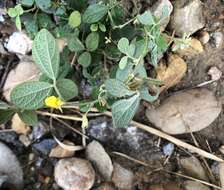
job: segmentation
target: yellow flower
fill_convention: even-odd
[[[45,105],[48,107],[52,108],[61,109],[61,107],[64,103],[59,97],[51,96],[50,96],[46,98],[45,101]]]

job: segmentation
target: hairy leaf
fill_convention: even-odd
[[[122,57],[122,58],[119,63],[119,68],[122,70],[125,68],[128,62],[128,58],[129,57],[126,56]]]
[[[78,95],[78,88],[77,86],[72,80],[68,79],[60,79],[58,80],[56,85],[62,97],[65,101],[67,101],[73,98]]]
[[[15,104],[18,108],[30,110],[32,110],[40,108],[44,105],[44,99],[51,94],[52,89],[52,85],[46,82],[43,82],[34,81],[30,82],[26,82],[17,86],[12,90],[11,95],[11,102]]]
[[[94,51],[98,48],[99,42],[99,34],[97,32],[94,32],[90,33],[87,37],[85,42],[86,44],[87,49],[90,51]]]
[[[107,14],[108,8],[106,5],[102,4],[92,4],[94,5],[90,5],[86,10],[83,15],[83,21],[86,23],[90,24],[95,23],[99,21]]]
[[[112,106],[112,110],[113,122],[115,127],[127,127],[130,122],[133,118],[139,106],[140,100],[139,94],[135,94],[135,95],[127,99],[123,99],[115,102]]]
[[[21,120],[28,125],[32,125],[31,126],[36,124],[38,122],[37,113],[36,115],[35,111],[27,110],[19,112],[18,113],[18,114]]]
[[[0,110],[0,124],[4,124],[5,123],[11,119],[15,112],[12,110]]]
[[[130,96],[137,92],[135,92],[128,89],[123,82],[120,81],[115,79],[108,79],[107,81],[106,79],[105,85],[106,89],[110,95],[114,96],[115,97],[121,97]]]
[[[50,78],[54,80],[56,79],[58,75],[59,65],[59,51],[58,46],[55,39],[50,32],[45,29],[42,29],[36,36],[33,43],[32,53],[34,61],[36,62],[42,71],[43,72]]]
[[[91,59],[91,54],[89,52],[85,52],[83,53],[79,56],[78,63],[84,67],[88,67],[91,63],[92,57]]]
[[[73,11],[69,17],[69,25],[73,28],[78,27],[81,23],[81,15],[79,11]]]
[[[79,52],[84,50],[85,48],[83,44],[78,38],[79,37],[74,36],[74,37],[69,38],[68,42],[68,46],[71,51]]]

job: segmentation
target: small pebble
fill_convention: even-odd
[[[199,41],[203,44],[209,43],[208,42],[210,38],[209,33],[206,31],[201,31],[199,34]]]
[[[55,180],[59,186],[65,190],[89,190],[93,186],[95,179],[95,172],[92,166],[89,161],[83,159],[75,158],[70,158],[68,159],[63,159],[58,162],[55,167],[54,176],[55,176]]]
[[[170,143],[169,143],[163,146],[163,152],[165,156],[171,156],[174,150],[174,144]]]
[[[224,36],[222,32],[215,32],[211,34],[212,40],[212,41],[214,44],[216,48],[221,48],[223,44]]]
[[[215,81],[220,79],[222,75],[222,71],[221,71],[216,67],[214,66],[210,68],[208,72],[208,76],[209,74],[211,76],[211,80],[214,80]]]
[[[31,51],[32,47],[32,41],[25,33],[21,32],[14,32],[9,38],[8,43],[5,44],[5,46],[8,50],[9,52],[14,53],[21,55],[24,55]]]

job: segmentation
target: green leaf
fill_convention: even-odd
[[[121,38],[118,42],[118,48],[122,53],[126,54],[128,50],[129,46],[129,40],[126,38]]]
[[[17,29],[21,31],[21,29],[22,29],[20,16],[16,16],[16,23],[15,21]]]
[[[21,0],[21,4],[24,6],[29,7],[33,6],[34,2],[34,0]]]
[[[99,42],[99,34],[97,32],[94,32],[90,33],[87,37],[85,42],[86,44],[87,49],[90,51],[94,51],[98,48]]]
[[[58,74],[60,58],[59,55],[59,51],[58,46],[55,39],[50,32],[49,33],[46,29],[42,29],[37,35],[34,40],[33,45],[32,52],[33,58],[35,62],[40,68],[42,71],[44,73],[50,78],[54,80],[57,78]]]
[[[0,110],[0,124],[4,124],[5,123],[11,119],[15,112],[12,110]]]
[[[131,64],[127,64],[127,65],[122,71],[119,67],[116,73],[116,79],[117,79],[123,82],[128,79],[129,74],[130,74],[133,69],[132,70],[132,65]]]
[[[139,94],[135,94],[135,95],[127,99],[123,99],[115,102],[112,106],[112,110],[113,122],[115,127],[127,127],[130,122],[133,118],[139,106],[140,100]]]
[[[142,15],[138,15],[137,18],[140,23],[144,25],[154,25],[155,24],[153,16],[150,11],[145,11]]]
[[[23,110],[25,111],[18,112],[18,114],[21,120],[28,125],[34,126],[32,125],[34,125],[38,122],[38,118],[36,112],[31,110]]]
[[[17,16],[17,12],[15,8],[9,8],[7,14],[8,12],[8,15],[12,18],[13,18]]]
[[[83,44],[78,38],[79,37],[74,36],[76,37],[72,37],[68,39],[68,46],[71,51],[78,52],[85,50],[85,48]]]
[[[14,9],[16,10],[17,14],[17,16],[19,16],[23,14],[24,12],[23,8],[22,8],[21,4],[17,4],[19,5],[16,5]]]
[[[91,59],[92,61],[91,54],[89,52],[85,52],[81,54],[78,59],[78,63],[84,67],[86,68],[87,67],[91,64]]]
[[[107,14],[108,8],[106,5],[102,4],[92,4],[94,5],[90,5],[86,10],[83,15],[83,21],[86,23],[90,24],[95,23],[99,21]]]
[[[73,28],[74,28],[78,27],[81,23],[81,15],[79,11],[73,11],[69,17],[69,25]]]
[[[159,89],[157,93],[155,93],[157,94],[153,96],[149,94],[148,89],[149,88],[145,88],[140,91],[140,95],[141,99],[146,100],[144,101],[152,102],[156,100],[157,98],[158,100],[159,93]]]
[[[64,101],[67,101],[73,98],[78,95],[78,88],[77,86],[72,80],[68,79],[60,79],[56,81],[58,82],[57,83],[56,85]]]
[[[90,29],[92,32],[96,32],[98,29],[98,24],[91,24]]]
[[[122,57],[122,58],[119,63],[119,68],[122,70],[125,68],[128,62],[128,58],[129,57],[126,56]]]
[[[102,32],[106,32],[106,26],[103,24],[101,23],[100,22],[99,27]]]
[[[130,90],[129,90],[126,85],[122,82],[116,79],[107,79],[105,83],[105,85],[107,92],[111,95],[115,97],[119,97],[119,98],[127,96],[130,96],[137,92],[135,92]]]
[[[0,100],[0,110],[7,110],[9,107],[10,106],[6,103]]]
[[[37,7],[38,7],[43,11],[45,11],[51,7],[51,0],[35,0]]]
[[[43,107],[45,98],[50,95],[53,87],[52,85],[46,82],[43,82],[33,81],[31,82],[26,82],[19,85],[15,87],[12,91],[10,96],[11,100],[11,102],[15,104],[18,108],[30,110],[34,110]]]

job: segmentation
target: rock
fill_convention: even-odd
[[[32,40],[28,37],[26,33],[22,32],[14,32],[9,38],[9,39],[6,45],[5,46],[8,50],[9,52],[14,53],[21,55],[24,55],[31,51],[32,47]]]
[[[224,145],[222,145],[219,149],[219,150],[223,155],[224,153]]]
[[[208,72],[208,73],[211,77],[211,80],[217,81],[218,80],[222,77],[222,71],[221,71],[216,67],[214,66],[210,68]]]
[[[40,142],[36,143],[35,142],[32,146],[33,148],[39,152],[44,155],[48,155],[53,148],[57,145],[56,141],[53,139],[45,139]]]
[[[27,135],[20,135],[19,138],[20,142],[22,142],[25,147],[29,147],[27,146],[31,145],[32,142],[31,141]]]
[[[95,178],[95,173],[89,161],[82,159],[74,158],[71,158],[67,159],[63,159],[58,162],[55,167],[54,176],[55,176],[55,180],[59,186],[65,190],[88,190],[93,186]]]
[[[175,34],[180,37],[182,37],[184,34],[185,33],[188,35],[190,35],[194,33],[205,26],[205,21],[202,12],[202,4],[200,0],[180,0],[182,1],[176,0],[173,5],[174,7],[173,13],[172,13],[169,26],[171,30],[175,31]]]
[[[171,182],[170,183],[163,185],[155,185],[149,186],[151,187],[147,190],[181,190],[181,189],[178,184]]]
[[[165,156],[171,156],[174,150],[174,144],[170,143],[169,143],[163,146],[163,152]]]
[[[52,149],[49,155],[49,157],[60,158],[72,157],[74,155],[75,151],[70,150],[62,148],[60,145],[58,145]],[[68,145],[73,145],[74,147],[74,143],[73,143],[69,141],[64,141],[63,143],[67,144]]]
[[[199,40],[203,45],[209,42],[210,38],[210,36],[208,32],[206,31],[202,31],[198,34],[198,38]]]
[[[150,122],[156,125],[155,126],[164,131],[170,134],[180,134],[199,131],[207,127],[217,118],[220,113],[222,109],[221,105],[211,91],[206,89],[200,88],[198,89],[194,89],[183,92],[177,93],[168,98],[156,109],[149,109],[146,111],[146,115]]]
[[[162,61],[161,61],[156,70],[157,74],[157,79],[162,81],[164,85],[160,88],[160,92],[161,92],[170,88],[171,87],[175,86],[181,80],[185,74],[187,70],[187,65],[183,59],[178,56],[173,54],[174,55],[169,55],[167,64]]]
[[[160,19],[163,19],[161,23],[160,22],[160,27],[161,31],[164,31],[170,20],[170,16],[173,10],[173,7],[170,1],[168,0],[158,0],[153,6],[151,9],[152,12],[154,16],[155,16]],[[167,13],[168,13],[166,17],[163,18],[163,11],[165,7],[167,9]]]
[[[114,163],[114,170],[112,178],[112,180],[116,187],[120,189],[127,190],[132,189],[132,188],[134,181],[134,174],[130,171],[124,168],[120,165],[118,163]]]
[[[112,176],[113,168],[112,162],[109,156],[106,152],[101,144],[96,141],[92,141],[86,148],[86,155],[88,160],[90,160],[97,169],[101,175],[105,180],[110,181]]]
[[[189,181],[185,181],[184,184],[184,189],[187,190],[209,190],[211,189],[206,186],[198,182],[194,181],[187,180]]]
[[[224,190],[224,163],[219,163],[219,174],[221,185],[221,186]]]
[[[198,159],[197,158],[192,156],[193,157],[184,158],[180,159],[180,166],[184,173],[184,174],[195,178],[198,179],[206,181],[208,181],[208,177],[205,170]]]
[[[17,189],[23,189],[23,172],[21,166],[13,152],[4,144],[0,142],[0,179],[1,183],[3,183],[5,182],[10,184],[14,186],[16,190]],[[3,181],[2,177],[5,176],[5,178]]]
[[[222,48],[223,44],[224,36],[222,32],[215,32],[211,34],[211,40],[214,45],[214,47],[218,48]]]
[[[4,85],[3,90],[3,94],[7,101],[10,101],[10,94],[12,89],[17,85],[26,81],[35,80],[37,80],[39,76],[40,71],[38,67],[35,65],[30,57],[24,57],[17,66],[16,68],[10,71]]]
[[[24,134],[24,135],[28,134],[29,130],[30,132],[30,127],[25,124],[20,118],[18,115],[19,114],[15,114],[12,119],[12,123],[11,128],[18,134]]]
[[[101,190],[116,190],[113,184],[111,183],[104,183],[100,185],[98,189]]]
[[[188,47],[187,47],[183,49],[178,49],[174,52],[176,53],[182,57],[183,56],[194,56],[199,54],[203,52],[204,50],[202,45],[200,41],[194,38],[191,38],[189,42],[189,43]]]
[[[45,123],[42,121],[40,122],[39,122],[35,125],[32,127],[32,132],[29,136],[32,141],[36,141],[43,137],[45,135],[49,132],[49,126]]]

